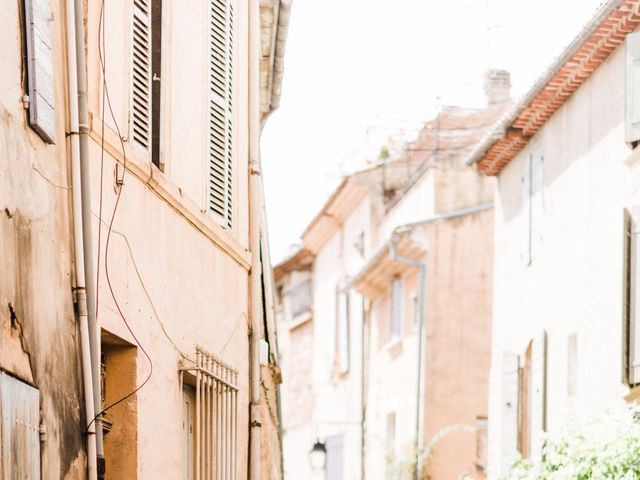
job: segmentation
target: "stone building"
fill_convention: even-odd
[[[461,477],[484,478],[488,380],[490,352],[493,235],[492,182],[465,166],[463,158],[510,104],[508,72],[492,71],[486,76],[488,106],[478,109],[446,106],[398,152],[345,177],[303,233],[301,249],[275,267],[283,389],[285,479],[314,478],[307,454],[316,440],[326,445],[325,479],[334,480],[409,478],[417,463],[421,478],[444,479]]]
[[[542,459],[543,433],[556,434],[570,419],[585,420],[620,402],[638,399],[639,325],[637,303],[637,208],[640,190],[637,145],[640,138],[636,118],[640,101],[638,86],[640,7],[639,1],[608,1],[525,95],[469,154],[467,161],[481,172],[498,178],[495,199],[495,241],[494,282],[492,357],[489,404],[489,477],[498,479],[508,471],[515,457]]]
[[[260,179],[259,140],[261,125],[278,104],[290,1],[281,0],[209,0],[205,1],[117,0],[106,2],[28,0],[0,5],[0,62],[0,252],[0,478],[96,479],[106,466],[106,478],[263,479],[281,478],[277,385],[279,380],[271,279]]]

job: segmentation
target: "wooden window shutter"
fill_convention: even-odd
[[[530,408],[530,439],[529,443],[530,447],[530,458],[534,461],[541,461],[543,457],[544,433],[546,430],[546,401],[547,379],[547,336],[545,331],[541,331],[532,341],[531,362],[531,373]]]
[[[37,389],[0,371],[0,478],[9,479],[40,479],[40,474],[39,393]]]
[[[531,184],[530,211],[531,217],[530,248],[530,257],[532,261],[542,253],[543,239],[544,203],[544,198],[543,194],[544,186],[544,157],[540,151],[535,151],[531,157]]]
[[[625,87],[625,137],[626,141],[630,146],[634,147],[640,139],[640,32],[635,32],[627,35],[625,41],[626,58]]]
[[[151,82],[152,61],[151,40],[151,0],[133,0],[132,37],[132,95],[131,118],[131,137],[135,143],[147,150],[151,148],[151,133],[152,127],[151,118],[152,104],[151,95],[152,91]]]
[[[521,258],[523,266],[527,266],[531,264],[531,213],[532,173],[532,161],[531,154],[525,158],[523,171],[521,179],[522,189],[522,198],[521,223],[522,227],[521,238]]]
[[[52,42],[50,23],[54,20],[50,10],[49,0],[25,0],[25,24],[27,55],[27,77],[29,101],[29,124],[45,142],[51,144],[55,144],[55,115],[54,102]]]
[[[208,206],[209,210],[224,227],[232,228],[232,216],[233,204],[232,200],[233,148],[232,110],[233,104],[233,13],[232,0],[210,0],[210,41],[209,72],[210,76],[209,93],[209,126],[210,130],[209,155],[209,187]]]
[[[338,362],[339,372],[343,374],[348,372],[350,367],[350,323],[349,312],[350,306],[349,295],[339,290],[338,294],[337,305],[338,311],[337,313],[338,323],[337,327],[338,331]]]
[[[518,355],[512,352],[505,351],[502,355],[501,366],[501,402],[500,435],[500,454],[499,476],[503,476],[508,473],[513,463],[518,458],[518,426],[519,410],[518,406],[519,394],[519,364]]]
[[[640,232],[638,228],[638,220],[640,217],[640,207],[635,207],[627,216],[627,255],[625,269],[625,275],[628,280],[628,289],[627,320],[626,325],[628,333],[627,350],[628,372],[628,384],[633,385],[640,384],[640,282],[638,281],[637,254],[639,250]]]

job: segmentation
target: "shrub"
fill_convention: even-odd
[[[557,439],[547,439],[544,451],[544,461],[536,464],[526,460],[517,461],[506,480],[640,480],[640,410],[636,405],[631,407],[608,413],[586,424],[571,423]]]

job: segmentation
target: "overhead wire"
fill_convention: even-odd
[[[106,74],[106,54],[104,0],[101,0],[98,33],[98,51],[103,82],[103,90],[101,120],[101,157],[99,223],[99,245],[100,245],[103,197],[104,145],[105,117],[105,99],[120,142],[123,159],[123,170],[121,178],[116,180],[120,187],[117,192],[115,202],[109,223],[105,243],[104,265],[105,277],[111,297],[122,320],[135,342],[149,362],[149,372],[144,381],[130,392],[101,409],[87,425],[87,431],[96,419],[112,408],[132,397],[144,387],[151,379],[153,372],[153,361],[131,327],[118,301],[113,288],[109,271],[109,249],[111,236],[123,189],[127,163],[126,150],[118,122],[113,111],[109,95]],[[98,317],[99,305],[96,301],[96,318]],[[100,251],[100,246],[98,252],[98,266],[99,268]],[[97,282],[96,295],[97,295],[99,283]]]

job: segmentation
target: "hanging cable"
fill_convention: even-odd
[[[107,285],[119,315],[135,342],[149,362],[149,373],[143,382],[130,392],[119,399],[104,407],[87,425],[87,431],[97,418],[112,408],[130,398],[143,388],[149,381],[153,373],[153,361],[133,331],[117,300],[112,284],[109,272],[109,249],[111,236],[123,189],[127,163],[126,150],[119,126],[112,107],[109,95],[106,77],[106,56],[104,0],[101,0],[98,34],[98,50],[103,82],[103,91],[101,119],[101,171],[99,225],[101,225],[102,215],[103,187],[102,183],[104,163],[105,99],[112,120],[116,129],[120,142],[123,159],[123,170],[121,178],[116,180],[120,187],[116,195],[116,199],[109,223],[105,243],[104,266]],[[98,316],[99,304],[96,302],[96,317]],[[101,228],[99,226],[99,243],[100,245]]]

